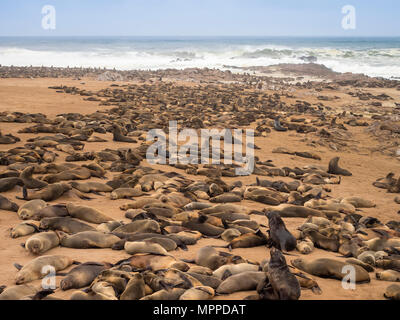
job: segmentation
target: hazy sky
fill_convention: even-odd
[[[210,36],[368,36],[400,36],[400,0],[231,0],[44,0],[0,0],[0,36],[130,36],[193,36],[197,35]],[[356,9],[356,30],[342,30],[341,21],[343,17],[341,10],[344,5],[353,5]],[[53,5],[56,10],[56,30],[42,30],[42,10],[43,5]]]

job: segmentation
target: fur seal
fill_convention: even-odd
[[[158,291],[152,294],[146,296],[140,299],[141,300],[178,300],[183,293],[187,291],[186,289],[180,288],[174,288],[169,290],[163,289]]]
[[[308,236],[312,241],[317,248],[320,248],[334,252],[338,252],[339,250],[340,245],[339,241],[337,237],[328,237],[315,230],[309,229],[307,229],[303,231],[304,235]]]
[[[31,219],[38,220],[38,221],[45,218],[58,217],[65,217],[69,216],[67,209],[65,204],[57,204],[55,205],[50,205],[45,207],[37,212]]]
[[[96,229],[80,221],[69,217],[53,217],[49,218],[45,218],[41,220],[40,224],[40,228],[44,230],[57,230],[62,231],[66,233],[72,234],[81,232],[86,231],[93,231]]]
[[[296,238],[288,231],[283,220],[278,212],[271,211],[266,213],[266,215],[269,221],[269,232],[271,241],[274,246],[280,250],[291,251],[295,249],[297,244]]]
[[[245,272],[253,272],[260,271],[260,266],[258,265],[246,263],[241,263],[237,264],[231,264],[223,265],[214,271],[212,272],[213,276],[219,279],[224,280],[230,276],[233,275]]]
[[[396,284],[393,284],[388,287],[387,288],[384,294],[385,297],[389,299],[394,300],[400,301],[400,285]]]
[[[312,261],[307,261],[303,259],[299,258],[291,261],[292,265],[297,268],[305,272],[319,277],[326,278],[331,278],[333,279],[342,280],[346,273],[342,273],[343,267],[348,265],[344,262],[332,259],[324,258],[316,259]],[[363,268],[357,265],[351,265],[355,268],[356,274],[356,283],[361,283],[370,282],[370,278],[368,272]]]
[[[29,201],[21,206],[17,212],[18,215],[20,219],[25,220],[33,219],[37,212],[38,212],[47,206],[46,202],[40,199],[35,199],[37,200],[33,200]]]
[[[100,192],[112,192],[113,188],[105,184],[98,182],[89,181],[85,182],[78,182],[74,181],[69,184],[75,189],[79,190],[80,192],[87,193],[93,193],[97,194]]]
[[[7,288],[0,294],[0,300],[19,300],[27,296],[36,294],[38,291],[34,286],[28,285],[22,284],[24,285],[18,285]]]
[[[143,196],[144,195],[148,195],[148,194],[143,192],[141,186],[139,185],[135,186],[137,187],[131,188],[119,188],[112,191],[110,195],[110,199],[113,200],[130,198]]]
[[[114,233],[160,233],[161,231],[160,226],[158,222],[154,220],[149,219],[147,220],[136,220],[132,222],[125,225],[123,225],[113,230]]]
[[[73,264],[73,260],[67,256],[57,255],[48,255],[44,256],[40,256],[28,262],[25,266],[15,265],[20,269],[16,276],[15,282],[17,285],[33,281],[38,279],[42,279],[46,274],[43,274],[42,271],[43,267],[48,266],[52,266],[56,271],[60,271],[65,269]]]
[[[220,284],[216,291],[217,293],[222,294],[230,294],[235,292],[255,290],[260,282],[264,281],[266,277],[266,272],[261,272],[248,271],[246,272],[242,272],[238,274],[229,277]]]
[[[214,289],[208,286],[196,286],[187,290],[180,296],[179,300],[209,300],[213,298],[215,294],[215,293]]]
[[[279,132],[286,132],[288,129],[282,126],[280,122],[280,117],[276,117],[274,120],[274,129]]]
[[[113,132],[113,139],[114,141],[123,142],[137,143],[137,140],[127,137],[123,135],[122,130],[120,126],[116,124],[113,124],[112,126]]]
[[[24,222],[19,224],[18,225],[11,229],[10,235],[12,238],[16,238],[26,236],[35,233],[35,232],[39,232],[39,230],[38,226],[33,223],[28,222]]]
[[[27,189],[23,188],[23,200],[29,200],[40,199],[48,202],[51,201],[55,200],[59,198],[65,193],[71,190],[72,188],[69,184],[63,183],[55,183],[57,184],[52,184],[45,187],[39,191],[36,192],[29,195],[28,194]]]
[[[6,177],[8,178],[4,178],[0,179],[0,192],[5,192],[11,190],[16,186],[23,186],[23,180],[18,177]]]
[[[284,203],[277,206],[266,209],[263,210],[263,212],[273,211],[278,212],[281,217],[284,218],[307,218],[310,216],[325,217],[324,213],[320,211],[302,206],[293,205]]]
[[[339,157],[335,157],[331,159],[329,163],[328,172],[329,174],[333,174],[345,176],[352,176],[352,173],[349,171],[345,169],[339,167],[338,163],[340,159]]]
[[[138,300],[142,298],[146,295],[145,287],[145,283],[142,274],[135,274],[129,281],[124,292],[121,295],[120,300]]]
[[[80,232],[72,235],[68,235],[62,232],[58,232],[60,236],[60,245],[64,247],[74,248],[78,249],[97,248],[110,248],[117,242],[121,239],[112,234],[106,234],[96,231],[83,231],[85,232]]]
[[[30,189],[41,189],[47,186],[49,184],[44,181],[36,179],[35,180],[32,176],[34,172],[35,168],[34,166],[30,166],[26,168],[21,172],[20,177],[23,182],[25,188]]]
[[[40,255],[49,250],[53,248],[58,246],[60,243],[60,241],[58,236],[55,232],[52,231],[48,232],[43,232],[35,234],[28,239],[25,243],[25,249],[31,253],[36,255]]]
[[[125,251],[129,254],[133,255],[139,253],[147,253],[154,254],[167,255],[168,253],[160,244],[148,242],[149,241],[137,241],[133,242],[126,242],[124,246]]]
[[[112,267],[112,265],[108,263],[87,262],[77,266],[70,271],[68,273],[60,282],[60,287],[62,290],[77,289],[85,287],[90,285],[93,281],[102,271]]]
[[[273,248],[270,251],[271,258],[268,265],[267,279],[272,289],[273,295],[268,299],[281,300],[298,300],[301,294],[301,290],[299,282],[295,276],[289,271],[289,267],[287,266],[285,258],[280,250]]]
[[[87,222],[92,223],[98,224],[105,223],[110,221],[114,221],[115,220],[107,216],[95,209],[90,207],[85,206],[77,205],[73,203],[68,203],[66,206],[68,212],[70,216]]]
[[[216,270],[227,262],[227,258],[223,256],[220,255],[216,249],[210,246],[206,246],[198,250],[195,260],[195,263],[200,266],[207,267],[212,270]]]
[[[396,282],[400,282],[400,273],[399,271],[391,270],[387,270],[380,272],[376,273],[376,279],[386,281]]]
[[[13,212],[18,212],[19,206],[15,203],[11,201],[5,197],[0,195],[0,210],[12,211]]]

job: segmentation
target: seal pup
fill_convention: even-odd
[[[114,141],[123,142],[137,143],[137,140],[127,137],[123,135],[122,130],[120,126],[114,123],[112,126],[113,138]]]
[[[376,273],[376,279],[386,281],[396,282],[400,282],[400,273],[399,271],[391,270],[384,270],[384,271]]]

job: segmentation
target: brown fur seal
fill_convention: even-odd
[[[16,185],[21,186],[23,186],[23,180],[18,177],[6,177],[8,178],[4,178],[0,179],[0,192],[5,192],[13,189]]]
[[[220,284],[216,291],[217,293],[224,294],[230,294],[235,292],[244,291],[255,290],[260,282],[264,281],[266,277],[266,272],[259,272],[249,271],[247,272],[243,272],[229,277]]]
[[[137,143],[138,142],[134,139],[127,137],[123,135],[122,130],[120,126],[116,124],[114,124],[112,125],[113,133],[113,139],[114,141],[123,142]]]
[[[35,234],[28,239],[25,243],[25,249],[33,254],[38,255],[40,255],[49,250],[53,248],[58,246],[60,243],[60,241],[58,236],[55,232],[52,231],[48,232],[44,232]]]
[[[159,233],[161,232],[160,227],[158,222],[154,220],[149,219],[147,220],[137,220],[125,225],[123,225],[113,230],[113,232],[118,233]]]
[[[40,224],[40,228],[44,230],[57,230],[62,231],[66,233],[72,234],[81,232],[86,231],[93,231],[96,229],[80,221],[69,217],[54,217],[50,218],[45,218],[41,220]]]
[[[16,238],[21,237],[32,234],[36,232],[39,232],[39,230],[38,226],[33,223],[27,222],[23,222],[12,228],[10,234],[12,238]]]
[[[311,239],[316,247],[335,252],[338,252],[340,245],[339,241],[336,236],[331,238],[326,236],[315,230],[312,230],[308,229],[303,231],[303,233]]]
[[[0,295],[0,300],[19,300],[27,296],[35,294],[39,291],[34,287],[30,285],[16,285],[5,289]]]
[[[55,205],[51,205],[47,206],[35,213],[35,215],[31,218],[38,221],[39,221],[45,218],[58,217],[65,217],[69,216],[69,214],[66,208],[66,204],[57,204]]]
[[[35,167],[31,166],[26,168],[21,172],[20,177],[24,184],[25,188],[30,189],[41,189],[47,186],[49,184],[44,181],[32,178],[32,174],[34,173]]]
[[[66,207],[67,207],[67,210],[71,217],[72,217],[91,223],[99,224],[101,223],[105,223],[110,221],[114,221],[115,220],[103,214],[97,210],[93,208],[90,207],[77,205],[73,203],[68,203]]]
[[[263,212],[274,211],[278,212],[281,217],[284,218],[298,217],[299,218],[306,218],[310,216],[316,216],[323,217],[326,215],[320,211],[302,206],[293,205],[289,204],[280,204],[279,206],[268,208],[270,209],[264,209]]]
[[[123,199],[128,198],[139,197],[145,195],[149,195],[142,191],[142,189],[140,185],[135,186],[137,187],[131,188],[119,188],[112,191],[110,195],[111,200]]]
[[[386,281],[396,282],[400,282],[400,273],[399,271],[391,270],[387,270],[380,272],[376,273],[376,279]]]
[[[22,205],[19,209],[17,213],[20,219],[24,220],[33,219],[37,212],[38,212],[47,206],[46,202],[40,199],[35,199],[37,200],[32,200]]]
[[[135,255],[127,259],[122,260],[116,263],[116,265],[127,265],[131,266],[135,270],[146,270],[146,269],[154,271],[164,270],[172,267],[173,266],[178,266],[177,261],[174,257],[170,256],[164,256],[149,254],[145,254],[143,255]]]
[[[334,157],[334,158],[330,160],[329,164],[328,173],[333,174],[345,176],[352,176],[352,173],[349,171],[345,169],[339,167],[338,163],[340,159],[339,157]]]
[[[139,274],[135,274],[129,281],[124,292],[121,295],[120,300],[138,300],[142,298],[146,295],[145,287],[145,283],[143,279],[143,275]]]
[[[198,250],[195,261],[196,264],[202,266],[210,268],[212,270],[216,270],[227,262],[227,258],[223,256],[220,255],[218,251],[214,248],[210,246],[206,246]]]
[[[94,231],[83,231],[85,232],[80,232],[72,235],[68,235],[62,232],[58,232],[60,236],[60,242],[61,246],[72,248],[82,249],[91,248],[110,248],[121,239],[116,236],[111,234],[105,234],[100,232]]]
[[[297,244],[296,238],[287,230],[286,226],[279,213],[272,211],[265,213],[269,221],[269,232],[271,241],[274,246],[280,250],[287,251],[291,251],[295,249]]]
[[[125,251],[129,254],[133,255],[139,253],[145,253],[156,254],[167,255],[168,253],[162,246],[156,243],[152,243],[147,241],[136,241],[134,242],[126,242],[124,246]]]
[[[4,197],[0,195],[0,210],[4,210],[8,211],[17,212],[19,208],[19,206],[15,203],[11,201],[5,197]]]
[[[271,258],[268,265],[267,279],[272,289],[273,294],[270,295],[267,293],[272,292],[268,289],[266,290],[267,294],[266,298],[269,300],[298,300],[301,294],[301,290],[299,282],[294,275],[290,272],[286,262],[285,258],[280,250],[273,248],[270,251]]]
[[[389,299],[394,300],[400,301],[400,285],[396,284],[393,284],[388,287],[387,288],[384,294],[385,297]]]
[[[182,226],[189,229],[201,232],[204,235],[214,237],[219,236],[226,230],[223,228],[217,227],[209,223],[196,220],[189,220],[191,221],[186,221],[182,223]]]
[[[186,289],[180,288],[172,288],[174,289],[166,290],[167,289],[160,290],[152,294],[146,296],[140,299],[141,300],[178,300],[183,293],[187,291]]]
[[[77,289],[85,287],[90,285],[97,276],[104,270],[111,268],[112,265],[108,263],[87,262],[77,266],[70,271],[68,273],[60,282],[60,287],[62,290]]]
[[[20,270],[19,271],[16,276],[15,282],[17,285],[33,281],[38,279],[42,279],[46,274],[42,274],[42,268],[46,266],[50,266],[54,267],[55,271],[60,271],[68,267],[73,264],[73,260],[67,256],[57,255],[48,255],[46,256],[41,256],[32,260],[22,267],[22,266],[17,265]]]
[[[214,289],[208,286],[196,286],[194,287],[189,289],[184,293],[180,296],[179,300],[209,300],[213,298],[215,294],[215,293]]]
[[[292,265],[297,268],[303,271],[316,276],[324,278],[330,278],[340,280],[342,280],[346,274],[342,273],[343,267],[348,265],[344,262],[332,259],[324,258],[316,259],[312,261],[306,261],[300,258],[291,261]],[[368,272],[363,268],[357,265],[351,265],[355,268],[356,274],[356,283],[361,283],[370,282],[370,278]]]
[[[213,272],[213,276],[219,279],[224,280],[230,276],[244,272],[253,272],[260,271],[260,266],[258,265],[247,263],[240,263],[238,264],[229,264],[223,265],[214,271]]]
[[[70,191],[72,187],[68,184],[64,183],[55,183],[57,184],[52,184],[45,187],[39,191],[28,195],[27,189],[23,189],[23,200],[29,200],[40,199],[48,202],[51,201],[55,200],[59,198],[66,192]]]
[[[49,183],[57,183],[62,181],[75,180],[85,180],[90,178],[91,176],[91,171],[87,168],[81,167],[79,168],[63,171],[59,173],[55,174],[51,174],[44,177],[43,180]]]
[[[93,193],[97,194],[100,192],[112,192],[113,188],[103,183],[90,181],[81,183],[73,181],[74,182],[70,182],[70,185],[75,189],[79,190],[80,192],[87,193]]]

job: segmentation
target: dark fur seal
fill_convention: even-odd
[[[352,173],[349,171],[345,169],[339,167],[338,163],[340,158],[338,157],[334,157],[334,158],[330,160],[329,164],[328,173],[333,174],[345,176],[352,176]]]
[[[267,277],[264,283],[259,285],[257,289],[261,299],[274,300],[299,300],[301,293],[301,288],[299,282],[295,276],[289,271],[289,267],[287,266],[285,258],[280,250],[272,248],[270,252],[271,258],[269,262],[268,267]]]
[[[68,273],[60,282],[60,287],[62,290],[77,289],[85,287],[90,285],[97,276],[104,270],[108,269],[112,267],[112,265],[108,263],[87,262],[77,266],[70,271]]]
[[[19,206],[15,203],[11,201],[5,197],[4,197],[0,195],[0,210],[3,210],[17,212],[19,208]]]
[[[68,217],[52,217],[48,218],[41,219],[40,225],[40,229],[47,230],[57,230],[62,231],[66,233],[72,234],[81,232],[86,231],[95,231],[95,228],[78,220]]]
[[[284,222],[280,216],[278,212],[271,211],[266,213],[266,215],[269,221],[269,228],[270,238],[274,246],[280,250],[286,251],[290,251],[295,250],[297,243],[296,239],[287,229]]]
[[[39,180],[32,177],[33,172],[34,174],[35,167],[31,166],[26,168],[21,172],[20,177],[24,184],[24,187],[28,189],[40,189],[45,187],[49,184],[44,181]]]
[[[28,195],[27,189],[23,188],[23,200],[28,200],[41,199],[47,202],[55,200],[59,198],[66,192],[70,191],[72,187],[68,184],[64,183],[59,183],[55,184],[49,185],[39,191],[32,194]]]

